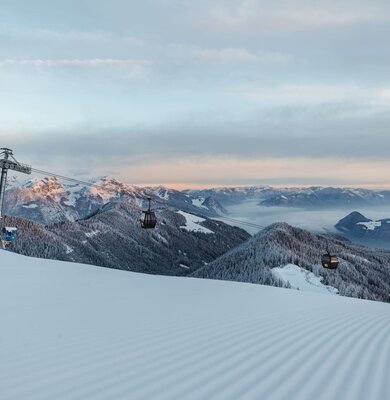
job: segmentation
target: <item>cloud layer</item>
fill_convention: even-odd
[[[55,4],[48,0],[5,0],[0,17],[0,90],[1,146],[14,147],[22,157],[44,168],[46,161],[50,166],[75,171],[102,172],[101,156],[119,173],[129,177],[138,172],[137,181],[181,182],[187,175],[189,184],[225,180],[216,160],[223,160],[225,174],[237,183],[260,179],[291,182],[325,181],[361,182],[366,185],[384,181],[375,178],[374,169],[385,170],[388,156],[390,92],[388,38],[390,34],[390,5],[384,0],[365,1],[361,0],[318,0],[315,4],[302,0],[223,0],[194,2],[187,0],[149,0],[137,3],[120,0],[110,2],[69,0]],[[345,175],[341,180],[333,165],[338,165]],[[305,170],[304,163],[312,165],[310,177]],[[177,173],[177,163],[183,166],[184,175]],[[356,166],[356,173],[351,172],[349,165]],[[202,166],[209,166],[207,175]],[[153,173],[151,166],[161,172]]]

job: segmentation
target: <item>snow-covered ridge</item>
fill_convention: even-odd
[[[390,398],[388,367],[390,363],[390,305],[386,304],[249,284],[138,274],[70,263],[28,258],[2,251],[0,255],[0,323],[0,391],[2,400],[80,399],[84,400],[137,399],[180,400],[203,399],[226,400],[230,399],[315,400],[349,399],[358,400],[384,400]]]

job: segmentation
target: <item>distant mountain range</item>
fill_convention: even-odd
[[[258,200],[268,198],[276,195],[281,192],[279,189],[275,189],[267,186],[248,186],[244,187],[237,187],[215,188],[200,190],[188,190],[184,192],[194,197],[207,198],[212,198],[214,199],[224,206],[235,205],[247,200]]]
[[[285,286],[286,282],[280,280],[279,274],[273,273],[273,268],[278,268],[292,264],[323,278],[323,283],[337,289],[341,295],[390,302],[390,252],[371,249],[353,244],[344,240],[316,234],[300,229],[292,227],[285,223],[278,223],[270,226],[247,241],[228,252],[208,265],[202,267],[193,273],[193,276],[202,278],[228,280],[257,283],[275,286]],[[322,268],[321,263],[321,256],[328,249],[340,258],[340,265],[338,270],[329,271]]]
[[[364,189],[323,188],[321,187],[311,187],[313,188],[299,189],[286,191],[275,196],[271,196],[266,199],[261,201],[261,205],[268,206],[284,206],[309,208],[354,207],[366,206],[366,207],[390,205],[390,191],[375,191]]]
[[[220,188],[201,190],[185,190],[181,191],[162,187],[140,187],[123,183],[106,176],[89,182],[95,186],[82,186],[71,183],[64,183],[54,178],[33,179],[21,182],[13,177],[8,181],[5,209],[5,214],[30,219],[46,225],[57,222],[66,221],[73,221],[85,218],[102,207],[106,203],[113,201],[123,201],[139,206],[146,206],[146,197],[151,196],[154,207],[176,209],[210,217],[227,214],[226,207],[239,204],[249,200],[256,201],[262,206],[293,207],[309,208],[354,207],[364,206],[369,207],[390,205],[390,191],[376,191],[361,189],[324,188],[320,187],[302,188],[274,188],[266,186],[255,186],[228,188]]]
[[[249,187],[231,188],[221,188],[196,191],[187,191],[193,196],[211,197],[215,199],[224,206],[238,204],[246,200],[259,200],[259,205],[266,206],[289,207],[311,208],[354,207],[367,206],[365,207],[390,205],[390,191],[376,191],[364,189],[337,188],[327,187],[291,188],[275,188],[264,186],[247,186]]]

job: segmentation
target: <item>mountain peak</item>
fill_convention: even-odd
[[[124,184],[115,178],[110,176],[101,176],[94,179],[93,180],[92,178],[91,183],[98,185],[105,185],[109,184],[120,185],[124,185]]]
[[[371,220],[365,217],[364,215],[357,211],[354,211],[342,219],[335,225],[337,229],[344,231],[347,230],[353,230],[356,225],[360,223],[370,222]]]
[[[45,177],[40,179],[38,178],[33,179],[28,182],[26,186],[32,189],[33,191],[45,193],[56,191],[63,189],[64,189],[64,186],[54,177]]]

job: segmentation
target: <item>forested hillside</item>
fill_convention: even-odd
[[[284,223],[271,225],[245,243],[230,251],[210,264],[195,272],[193,276],[206,278],[249,282],[279,286],[285,285],[277,279],[272,272],[272,268],[293,264],[312,272],[318,276],[322,276],[325,284],[337,288],[341,295],[390,302],[390,252],[354,245],[347,241],[315,234],[301,229],[295,228]],[[340,257],[340,265],[338,270],[325,270],[320,263],[321,255],[328,248],[333,253]]]
[[[18,226],[19,236],[12,249],[18,253],[31,256],[78,262],[125,270],[167,275],[187,275],[218,257],[249,238],[249,234],[238,228],[229,226],[221,222],[199,217],[192,214],[180,213],[170,210],[157,210],[158,225],[156,229],[151,231],[141,229],[139,223],[141,211],[138,206],[124,202],[110,202],[92,216],[83,220],[60,222],[46,227],[28,220],[12,218],[6,218],[6,224]]]

